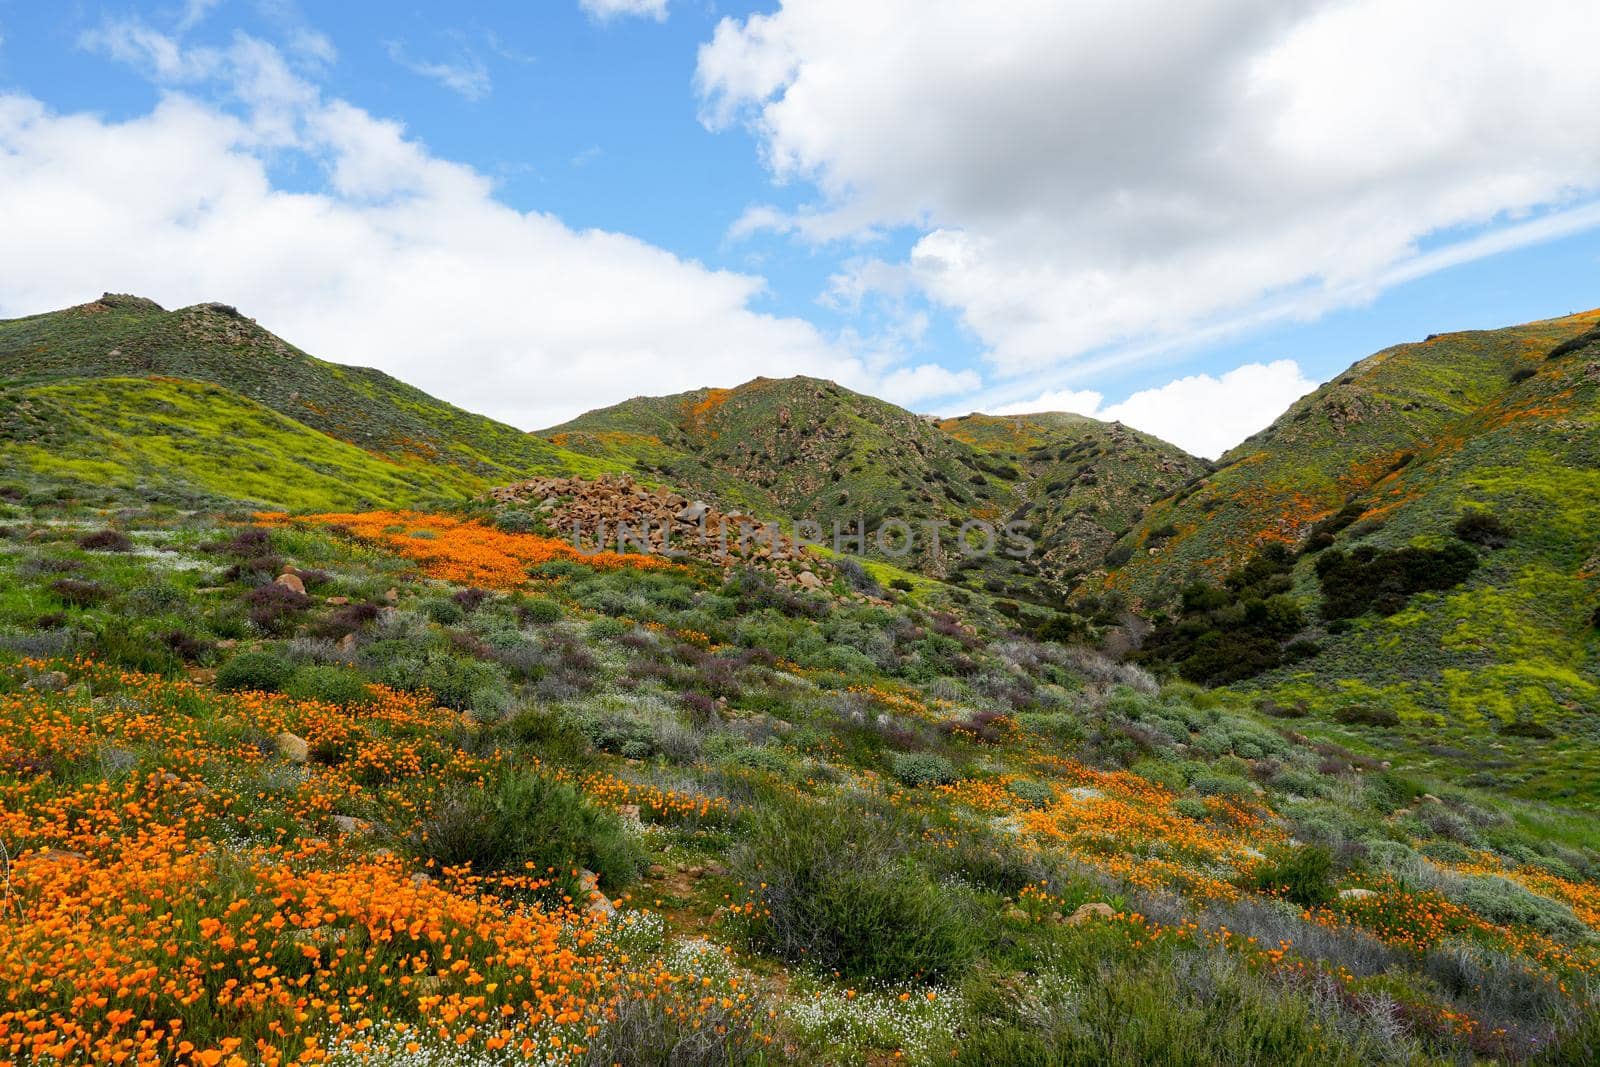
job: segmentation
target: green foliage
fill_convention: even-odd
[[[328,665],[300,667],[282,685],[282,691],[292,697],[346,707],[367,703],[371,698],[365,678],[360,672],[346,667]]]
[[[591,869],[602,876],[602,885],[608,892],[628,886],[643,872],[643,854],[618,817],[595,806],[571,785],[534,772],[507,770],[485,788],[461,789],[447,796],[427,823],[418,847],[443,866],[471,865],[476,873],[532,871],[550,875],[563,885],[570,885],[570,871],[575,867]]]
[[[1336,896],[1333,882],[1334,864],[1332,853],[1325,847],[1313,844],[1285,850],[1254,868],[1251,878],[1253,887],[1264,892],[1280,894],[1292,902],[1305,907],[1322,906]]]
[[[959,895],[931,881],[916,865],[902,841],[903,830],[878,811],[856,815],[843,808],[823,809],[802,803],[772,805],[758,814],[738,854],[737,872],[754,893],[758,907],[751,917],[749,933],[753,943],[785,960],[856,979],[938,981],[963,971],[974,955],[977,932],[961,909]]]
[[[1410,546],[1386,552],[1366,545],[1348,554],[1334,549],[1319,556],[1315,567],[1323,593],[1322,614],[1328,619],[1356,617],[1368,611],[1391,616],[1404,608],[1408,599],[1416,593],[1451,589],[1465,580],[1479,566],[1476,554],[1457,540],[1437,549]]]
[[[1206,684],[1223,684],[1244,679],[1315,652],[1315,645],[1294,644],[1289,640],[1304,628],[1305,620],[1298,602],[1289,592],[1294,558],[1282,545],[1270,545],[1225,579],[1221,586],[1197,581],[1184,588],[1181,610],[1177,618],[1157,628],[1148,636],[1139,657],[1143,661],[1172,667],[1186,680]]]
[[[911,787],[951,784],[959,778],[955,768],[948,759],[933,753],[893,753],[890,758],[891,770],[895,778],[905,785]]]
[[[219,668],[216,677],[217,688],[225,690],[245,690],[278,691],[294,673],[294,666],[278,653],[267,651],[243,651],[234,655]]]

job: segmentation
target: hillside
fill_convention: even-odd
[[[1154,507],[1115,551],[1128,555],[1110,581],[1140,599],[1155,619],[1176,615],[1153,635],[1153,652],[1198,681],[1236,681],[1272,695],[1275,705],[1328,720],[1370,724],[1373,750],[1417,752],[1422,761],[1529,795],[1575,797],[1590,805],[1600,793],[1600,753],[1592,711],[1600,704],[1600,525],[1600,312],[1499,330],[1445,335],[1379,352],[1298,403],[1266,431],[1227,454],[1219,471]],[[1226,573],[1231,581],[1213,593],[1179,592],[1196,578],[1215,582]]]
[[[1122,427],[1059,412],[1004,419],[978,415],[938,422],[822,380],[799,377],[780,380],[758,379],[734,389],[704,389],[672,396],[635,398],[540,432],[551,444],[616,463],[756,514],[817,520],[826,532],[864,520],[869,531],[898,518],[916,533],[916,550],[902,562],[972,589],[1046,610],[1029,625],[1048,626],[1082,572],[1097,566],[1109,542],[1132,524],[1148,502],[1205,470],[1204,463],[1157,439]],[[971,520],[1002,530],[995,553],[962,553],[956,541],[957,530]],[[1022,558],[1007,557],[1006,550],[1023,546],[1023,537],[1036,546]],[[926,530],[929,522],[942,523],[937,552]],[[886,558],[874,543],[870,554]]]
[[[957,524],[973,517],[997,519],[1012,498],[1016,472],[986,461],[974,450],[952,440],[928,420],[890,404],[819,379],[797,377],[785,379],[758,378],[734,389],[708,389],[662,397],[641,397],[585,414],[567,423],[540,432],[540,437],[569,450],[630,461],[638,468],[682,485],[694,486],[759,513],[820,520],[826,528],[865,517],[869,530],[891,516],[911,521],[940,518]]]
[[[338,365],[315,359],[267,331],[229,306],[208,303],[168,312],[146,299],[108,294],[97,301],[53,313],[0,322],[0,375],[20,386],[69,378],[165,377],[213,383],[332,437],[389,458],[448,465],[488,479],[520,471],[559,468],[559,453],[510,427],[446,404],[377,370]]]
[[[0,840],[8,919],[0,925],[0,1059],[22,1063],[419,1064],[917,1065],[1239,1063],[1299,1065],[1592,1064],[1600,1044],[1600,772],[1594,632],[1600,521],[1600,336],[1541,324],[1526,343],[1451,339],[1431,351],[1463,354],[1460,372],[1405,351],[1345,384],[1338,432],[1311,406],[1217,472],[1152,437],[1063,414],[930,421],[821,381],[797,379],[638,401],[591,414],[501,457],[493,447],[509,430],[364,373],[313,360],[213,306],[172,313],[118,299],[0,327]],[[1223,585],[1143,570],[1213,531],[1175,526],[1193,502],[1263,471],[1339,468],[1318,450],[1388,448],[1404,440],[1411,459],[1328,506],[1300,550],[1244,554]],[[1052,555],[1007,566],[924,559],[942,578],[755,545],[736,562],[691,539],[734,523],[733,507],[761,515],[1019,521]],[[1052,574],[1182,591],[1145,645],[1186,655],[1119,662],[1049,600]],[[681,550],[671,558],[569,544],[566,531],[608,517],[670,525]],[[1108,577],[1096,557],[1127,524],[1143,553]],[[1234,684],[1207,689],[1171,676],[1195,663]],[[1295,658],[1264,668],[1251,657],[1299,642]],[[1163,514],[1134,521],[1144,499],[1160,493]]]
[[[261,408],[281,415],[268,436],[283,439],[279,453],[311,476],[351,482],[350,503],[465,495],[499,482],[540,472],[599,472],[605,465],[560,451],[509,426],[456,408],[375,370],[342,366],[313,358],[226,306],[208,303],[170,312],[143,298],[107,294],[99,300],[61,311],[0,322],[0,379],[16,407],[36,409],[46,438],[31,437],[16,417],[8,419],[4,447],[35,458],[48,453],[62,475],[75,449],[84,453],[79,471],[89,481],[145,479],[159,468],[174,479],[227,493],[230,486],[220,459],[248,447],[249,436],[228,425],[236,409],[259,423]],[[74,401],[95,393],[103,410],[117,410],[139,422],[119,438],[106,423],[80,423],[86,433],[72,432],[41,413],[57,411],[67,382],[76,382]],[[170,381],[213,385],[205,418],[169,394],[193,392]],[[285,504],[297,503],[293,488],[280,483],[234,494]],[[54,450],[51,442],[73,442],[65,454]],[[114,395],[127,390],[126,403]]]
[[[1125,426],[1067,413],[1054,412],[1012,416],[971,415],[939,421],[938,427],[955,438],[1001,458],[1025,472],[1019,487],[1025,502],[1019,510],[1041,533],[1040,554],[1050,573],[1069,579],[1099,568],[1110,545],[1141,518],[1152,501],[1170,495],[1207,472],[1210,465],[1175,446]]]

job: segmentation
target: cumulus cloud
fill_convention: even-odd
[[[1184,377],[1155,388],[1139,391],[1119,403],[1103,407],[1103,395],[1094,391],[1058,391],[1045,393],[1031,400],[999,406],[994,414],[1023,414],[1044,411],[1068,411],[1108,421],[1118,421],[1173,443],[1195,455],[1214,458],[1266,426],[1296,400],[1315,389],[1317,383],[1307,378],[1293,360],[1245,364],[1217,377],[1205,373]]]
[[[817,201],[795,212],[756,207],[741,220],[740,233],[766,229],[821,240],[878,229],[910,226],[919,237],[903,265],[924,295],[953,310],[980,339],[999,375],[1019,377],[1098,353],[1260,316],[1264,301],[1304,316],[1369,297],[1416,269],[1437,269],[1451,260],[1418,250],[1425,238],[1564,208],[1600,193],[1600,65],[1571,60],[1600,50],[1600,8],[1588,0],[1542,0],[1512,7],[1490,0],[1222,0],[1182,4],[1145,0],[1106,5],[1017,0],[999,6],[970,0],[784,0],[775,12],[723,19],[699,54],[696,78],[704,123],[716,130],[742,121],[754,132],[775,180],[811,183]],[[1490,245],[1469,245],[1463,253],[1490,254]]]
[[[668,0],[579,0],[581,9],[593,19],[600,22],[607,22],[620,17],[641,17],[653,19],[659,22],[667,18]]]
[[[766,283],[758,276],[709,268],[622,233],[573,229],[551,214],[518,211],[496,200],[491,179],[467,166],[434,156],[397,124],[324,94],[297,75],[276,48],[245,36],[210,51],[187,49],[154,34],[110,33],[101,46],[127,56],[169,88],[151,113],[121,122],[86,113],[57,113],[25,94],[0,94],[0,228],[8,254],[0,258],[0,317],[27,314],[89,300],[104,290],[137,292],[174,307],[213,299],[233,303],[282,336],[327,359],[382,368],[437,395],[530,429],[554,423],[622,396],[738,383],[756,375],[812,374],[872,392],[899,368],[799,320],[753,311]],[[891,384],[907,397],[941,386],[937,373],[917,368]],[[296,174],[294,189],[274,180],[283,171]]]

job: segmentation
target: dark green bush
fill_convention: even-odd
[[[297,699],[312,700],[343,707],[355,706],[366,703],[371,699],[366,680],[360,672],[346,667],[328,665],[301,667],[281,686],[284,693]]]
[[[609,893],[634,882],[643,870],[645,856],[618,816],[593,805],[573,786],[529,771],[508,770],[486,787],[463,787],[451,793],[440,803],[420,834],[417,847],[444,867],[470,864],[474,872],[524,871],[529,863],[534,871],[551,874],[563,883],[569,883],[573,867],[590,869],[600,874],[602,888]]]
[[[216,674],[215,684],[219,689],[231,691],[247,690],[278,691],[294,673],[294,667],[280,655],[269,651],[245,651],[237,654],[223,664]]]
[[[879,811],[849,812],[798,802],[778,802],[760,811],[736,860],[736,872],[754,893],[759,907],[750,915],[749,936],[754,945],[787,961],[838,972],[848,979],[940,981],[963,972],[974,955],[977,927],[960,907],[960,895],[933,882],[909,855],[905,827],[895,825],[892,816]]]
[[[1511,543],[1513,533],[1496,514],[1486,510],[1474,510],[1462,514],[1454,526],[1455,536],[1461,540],[1490,549],[1499,549]]]
[[[1335,721],[1346,724],[1382,727],[1395,727],[1401,723],[1398,714],[1390,708],[1371,705],[1347,705],[1334,710],[1332,714]]]
[[[1409,597],[1419,592],[1448,590],[1461,583],[1478,567],[1478,557],[1466,544],[1454,540],[1438,550],[1412,546],[1383,552],[1367,544],[1348,554],[1331,548],[1318,558],[1316,568],[1323,594],[1322,614],[1329,619],[1352,618],[1370,611],[1389,616],[1403,609]]]
[[[1333,882],[1334,862],[1332,853],[1321,845],[1307,845],[1299,848],[1284,851],[1257,866],[1252,873],[1251,881],[1257,890],[1276,894],[1305,907],[1321,906],[1331,901],[1335,894]]]

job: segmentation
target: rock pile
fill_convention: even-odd
[[[768,571],[783,584],[817,591],[832,585],[832,567],[778,526],[735,511],[724,512],[702,500],[688,498],[664,487],[648,487],[626,476],[591,478],[543,477],[494,489],[490,494],[496,504],[528,510],[551,533],[588,550],[602,549],[650,552],[717,563],[726,568],[749,565]]]

